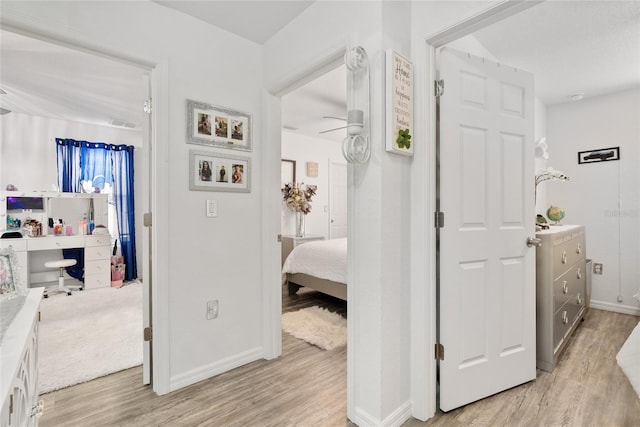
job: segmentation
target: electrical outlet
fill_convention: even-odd
[[[602,275],[603,273],[603,264],[601,263],[594,263],[593,266],[593,273],[596,274]]]
[[[218,300],[207,301],[207,320],[209,320],[214,319],[218,317],[218,308],[219,308],[218,304]]]
[[[623,301],[623,297],[624,296],[620,295],[617,297],[617,301],[620,303],[624,302]]]

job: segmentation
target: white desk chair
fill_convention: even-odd
[[[64,281],[64,269],[71,266],[76,265],[77,261],[74,259],[62,259],[58,260],[49,261],[44,263],[45,267],[50,268],[58,268],[60,273],[58,281],[58,285],[55,289],[55,291],[60,292],[65,292],[69,297],[72,293],[72,290],[82,290],[84,286],[80,285],[71,285],[65,286]],[[48,298],[48,287],[44,292],[44,298]]]

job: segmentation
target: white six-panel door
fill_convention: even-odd
[[[444,360],[440,361],[440,409],[447,411],[531,380],[535,379],[535,249],[527,247],[526,238],[534,235],[534,91],[533,76],[529,73],[447,48],[442,48],[439,60],[439,76],[444,82],[444,92],[440,99],[440,209],[445,215],[444,226],[440,231],[440,257],[439,310],[440,343],[444,346]]]

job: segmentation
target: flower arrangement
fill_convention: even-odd
[[[287,183],[281,190],[283,194],[283,199],[288,207],[295,212],[303,212],[306,216],[311,210],[311,202],[314,195],[316,194],[317,186],[313,185],[306,185],[303,183],[297,184]]]
[[[542,182],[549,180],[569,180],[570,178],[562,172],[554,169],[552,167],[548,167],[548,168],[535,176],[535,184],[536,186]]]

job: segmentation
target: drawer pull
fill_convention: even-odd
[[[577,271],[576,275],[577,279],[581,279],[582,277],[582,273],[581,268],[578,268]]]
[[[568,283],[567,281],[563,281],[562,284],[562,289],[564,294],[567,294],[568,292]]]
[[[577,303],[578,305],[582,305],[583,303],[582,299],[581,294],[578,294],[577,297]]]
[[[567,311],[563,311],[562,316],[562,320],[563,324],[567,324],[569,320],[568,317]]]
[[[576,252],[577,254],[581,254],[581,247],[580,243],[577,243],[576,248]]]
[[[567,263],[567,255],[566,251],[563,251],[561,259],[562,263],[565,264]]]

